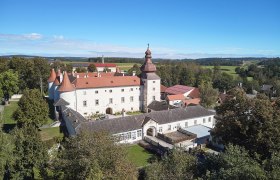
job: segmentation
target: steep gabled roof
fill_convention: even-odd
[[[49,79],[48,77],[48,82],[54,82],[56,78],[56,74],[54,69],[51,69]]]
[[[67,72],[65,71],[63,75],[63,79],[61,84],[58,90],[60,92],[67,92],[75,90],[75,88],[73,84],[71,84],[71,83],[68,76]]]

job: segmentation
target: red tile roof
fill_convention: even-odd
[[[90,72],[88,73],[74,73],[74,75],[76,78],[78,74],[79,76],[79,78],[83,78],[86,77],[87,74],[87,77],[98,77],[98,73],[96,72]],[[115,72],[106,72],[108,73],[104,72],[99,72],[99,73],[101,77],[106,77],[104,76],[108,77],[108,76],[110,77],[115,75]],[[70,76],[70,73],[69,74]]]
[[[80,78],[76,78],[76,80],[74,82],[76,88],[79,89],[93,88],[110,87],[132,86],[140,86],[140,78],[136,76],[114,76],[110,77],[98,77]]]
[[[188,96],[193,99],[198,98],[200,98],[200,93],[198,88],[194,88],[190,93]]]
[[[186,107],[187,106],[191,104],[199,105],[199,104],[201,100],[200,98],[195,98],[193,99],[188,99],[183,101]]]
[[[174,94],[172,95],[181,94],[185,94],[185,93],[190,91],[195,88],[193,87],[186,86],[182,85],[177,85],[167,88],[165,92],[169,94]]]
[[[97,67],[116,67],[116,64],[112,63],[92,63]]]
[[[67,72],[64,72],[63,79],[58,91],[63,92],[67,92],[75,90],[74,86],[71,83],[68,76]]]
[[[166,86],[162,85],[161,84],[160,89],[161,93],[164,93],[167,88]]]
[[[54,82],[56,78],[56,74],[54,69],[51,69],[50,75],[48,79],[48,82]]]
[[[167,95],[167,99],[170,101],[179,100],[184,100],[185,98],[183,94],[179,94],[175,95]]]

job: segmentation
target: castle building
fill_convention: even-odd
[[[145,60],[141,68],[142,72],[140,76],[125,76],[116,72],[112,72],[106,73],[107,72],[85,73],[70,73],[64,72],[63,74],[58,71],[57,73],[52,68],[48,82],[48,87],[49,99],[54,100],[55,104],[64,103],[68,107],[86,117],[95,114],[113,114],[124,111],[140,111],[147,112],[148,105],[154,101],[160,101],[160,84],[161,79],[156,73],[156,67],[152,62],[151,58],[152,58],[149,46],[145,54]]]

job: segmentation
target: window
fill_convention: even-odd
[[[99,111],[96,111],[96,114],[99,114]]]
[[[132,139],[133,140],[137,139],[136,138],[136,132],[135,131],[131,133]]]
[[[121,103],[124,103],[125,101],[125,97],[121,97]]]
[[[109,90],[110,93],[112,93],[112,90]]]
[[[159,132],[162,132],[162,127],[159,127]]]
[[[121,89],[121,92],[124,92],[124,89]]]
[[[185,127],[188,127],[188,122],[185,122]]]
[[[171,125],[168,125],[168,130],[171,130]]]
[[[96,98],[95,103],[96,106],[99,105],[99,100],[97,99]]]
[[[86,91],[83,91],[83,95],[86,95]]]
[[[83,106],[86,107],[87,105],[87,101],[83,101]]]
[[[98,94],[98,91],[95,91],[95,94]]]
[[[131,132],[128,132],[128,139],[131,139]]]
[[[153,88],[153,91],[155,91],[155,88]]]
[[[179,129],[181,127],[179,122],[177,125],[177,129]]]
[[[134,110],[132,106],[131,109],[132,112]]]
[[[155,81],[152,82],[155,83]]]
[[[120,134],[120,141],[124,140],[124,134],[122,134],[124,133]]]
[[[203,119],[203,123],[206,123],[206,119],[204,117]]]
[[[112,104],[113,102],[113,98],[109,98],[109,104]]]
[[[133,91],[133,88],[130,88],[130,91]]]
[[[211,117],[209,117],[208,120],[208,122],[211,122]]]
[[[133,96],[130,97],[130,102],[133,102]]]
[[[142,130],[137,130],[137,137],[142,137]]]
[[[194,120],[194,125],[196,125],[197,124],[197,120]]]
[[[153,100],[155,100],[155,96],[153,96]]]

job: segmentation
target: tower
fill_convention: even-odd
[[[49,78],[48,79],[48,91],[49,99],[52,100],[54,99],[54,88],[53,84],[56,78],[56,74],[54,69],[51,69]]]
[[[141,79],[143,87],[142,92],[142,110],[145,112],[147,112],[147,108],[150,103],[156,100],[156,101],[160,101],[160,78],[156,73],[156,67],[152,62],[151,58],[152,58],[150,49],[149,48],[149,44],[148,47],[145,53],[145,60],[144,64],[140,68],[142,72],[141,75]]]
[[[64,71],[63,78],[63,79],[58,89],[59,93],[59,97],[63,99],[69,103],[69,107],[73,108],[71,109],[76,109],[76,98],[75,89],[74,85],[70,82],[68,75],[66,71]]]

